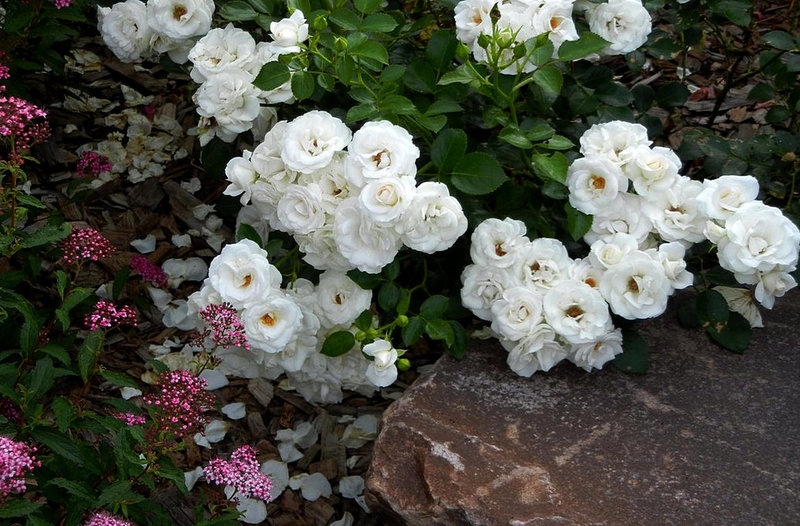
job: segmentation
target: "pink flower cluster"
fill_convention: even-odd
[[[86,315],[84,321],[85,327],[92,331],[97,330],[102,328],[106,329],[121,325],[129,325],[134,327],[138,326],[138,317],[135,311],[131,307],[126,305],[119,307],[112,302],[104,300],[100,300],[96,305],[94,311]]]
[[[112,255],[116,250],[114,246],[98,231],[90,227],[87,228],[75,230],[65,239],[61,242],[61,247],[64,254],[63,259],[68,263],[74,263],[83,260],[90,260],[95,261]]]
[[[236,495],[246,498],[256,498],[268,501],[270,497],[271,482],[268,477],[259,471],[259,465],[254,448],[246,445],[232,452],[230,462],[219,458],[212,459],[204,469],[204,474],[208,482],[213,484],[231,486],[236,490]],[[234,501],[238,500],[234,496]]]
[[[51,133],[49,125],[46,120],[46,112],[37,106],[17,97],[11,96],[0,96],[0,137],[8,137],[12,139],[16,150],[24,150],[47,139]],[[0,92],[5,90],[5,86],[0,86]]]
[[[15,441],[5,437],[0,437],[0,499],[7,497],[11,493],[22,493],[26,491],[25,477],[28,472],[41,465],[33,454],[36,449],[24,443]]]
[[[151,262],[143,256],[137,255],[134,255],[131,260],[130,267],[138,272],[146,282],[148,281],[157,286],[166,286],[168,280],[167,276],[161,268]]]
[[[187,371],[168,371],[160,375],[156,385],[158,393],[143,396],[143,401],[152,411],[152,415],[159,433],[164,432],[174,434],[178,439],[201,431],[210,419],[203,414],[214,406],[215,400],[213,396],[203,389],[208,385],[206,380],[193,375]]]
[[[17,404],[8,398],[4,398],[0,400],[0,416],[4,417],[11,422],[15,422],[21,417]]]
[[[94,177],[102,173],[111,171],[113,169],[113,165],[107,157],[92,151],[84,151],[81,155],[77,163],[76,172],[76,176],[83,178]]]
[[[70,6],[72,2],[72,0],[54,0],[54,6],[59,10]]]
[[[230,303],[226,302],[220,304],[210,304],[199,311],[200,317],[205,321],[208,326],[204,332],[203,337],[210,336],[217,346],[225,347],[234,346],[242,347],[249,349],[244,325],[239,317],[237,312]]]
[[[0,79],[5,79],[10,78],[10,70],[9,66],[5,63],[7,56],[5,52],[0,51]]]
[[[117,518],[104,511],[100,511],[94,513],[84,524],[83,526],[134,526],[130,522]]]
[[[142,416],[136,415],[132,413],[115,413],[111,415],[115,418],[120,420],[129,426],[142,425],[146,423],[146,418]]]

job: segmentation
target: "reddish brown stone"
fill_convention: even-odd
[[[749,351],[739,356],[712,345],[701,332],[678,328],[674,313],[640,324],[640,332],[651,347],[650,373],[643,376],[628,375],[610,368],[590,375],[568,364],[530,378],[517,377],[505,364],[505,353],[499,346],[478,342],[461,363],[444,357],[429,374],[423,376],[385,413],[367,483],[372,506],[410,525],[687,525],[800,525],[800,367],[796,331],[800,324],[800,293],[778,301],[776,311],[765,313],[765,329],[756,330]]]

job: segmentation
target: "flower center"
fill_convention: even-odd
[[[244,275],[243,281],[241,287],[249,287],[252,281],[252,276],[253,275],[249,274],[245,276]]]
[[[597,286],[596,280],[592,278],[587,278],[584,282],[588,285],[594,288],[598,287]]]
[[[174,6],[172,14],[174,19],[176,20],[180,20],[184,15],[188,13],[188,11],[184,5],[179,5]]]
[[[495,254],[499,257],[501,257],[507,254],[507,252],[503,250],[501,241],[495,244]]]
[[[635,294],[640,292],[640,290],[637,282],[635,278],[631,277],[628,282],[627,286],[627,290]]]
[[[266,313],[262,315],[260,319],[261,323],[270,327],[274,326],[274,325],[276,321],[274,317],[269,313]]]
[[[482,19],[480,16],[476,15],[472,18],[472,20],[474,24],[479,25],[482,23]]]
[[[565,312],[565,314],[569,317],[573,318],[577,318],[583,314],[585,312],[577,305],[571,305]]]
[[[557,17],[552,17],[549,23],[551,30],[555,30],[559,27],[561,23],[561,19]]]
[[[334,297],[334,301],[337,305],[341,305],[343,302],[343,300],[340,294],[337,293]]]
[[[603,190],[605,187],[606,183],[605,178],[599,176],[593,175],[591,177],[591,184],[594,189],[599,190]]]

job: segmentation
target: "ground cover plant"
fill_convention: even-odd
[[[672,294],[680,301],[680,319],[731,351],[744,353],[761,322],[758,306],[775,308],[797,281],[798,65],[800,38],[781,8],[743,0],[672,2],[477,1],[437,2],[211,0],[39,1],[9,3],[2,15],[2,43],[0,243],[0,521],[5,524],[348,524],[373,522],[364,499],[364,473],[381,408],[441,352],[461,358],[475,336],[498,338],[514,373],[529,376],[566,360],[590,372],[609,363],[628,373],[645,373],[650,349],[636,331],[636,320],[661,316]]]

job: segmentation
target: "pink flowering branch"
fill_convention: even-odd
[[[271,482],[268,477],[260,472],[259,465],[254,448],[246,444],[232,453],[229,461],[219,458],[212,459],[204,469],[205,478],[209,483],[233,487],[235,491],[234,496],[230,499],[234,502],[238,502],[237,495],[246,498],[255,498],[267,501],[270,499]]]

